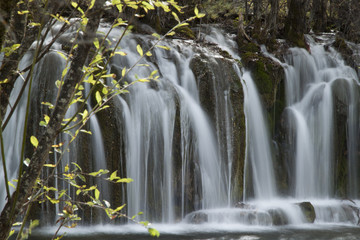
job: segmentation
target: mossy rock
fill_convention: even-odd
[[[300,208],[305,217],[307,222],[312,223],[314,223],[316,216],[315,210],[313,205],[309,202],[302,202],[297,204]]]
[[[268,212],[272,219],[272,224],[276,226],[281,226],[289,224],[289,219],[287,217],[285,213],[282,209],[270,209]]]
[[[335,48],[341,53],[344,55],[352,55],[353,53],[353,52],[348,46],[344,39],[342,38],[338,35],[337,35],[335,39],[335,42],[333,44],[334,48]]]

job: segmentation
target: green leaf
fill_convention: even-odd
[[[49,191],[57,191],[59,190],[53,187],[50,187],[44,186],[44,190],[48,192]]]
[[[82,172],[82,169],[81,168],[77,163],[73,162],[71,163],[76,166],[77,169],[81,172]]]
[[[148,228],[148,230],[149,234],[153,237],[159,237],[160,235],[159,231],[155,230],[157,229],[152,228]]]
[[[158,45],[156,45],[156,47],[161,48],[166,50],[170,50],[170,48],[166,46]]]
[[[114,210],[114,212],[118,212],[122,210],[126,205],[127,204],[122,204],[124,205],[120,206]]]
[[[96,38],[93,43],[94,43],[94,44],[97,50],[98,48],[99,50],[100,45],[99,47],[99,42],[97,38]]]
[[[122,51],[118,51],[113,54],[116,54],[123,56],[125,56],[128,55],[124,52]]]
[[[10,239],[10,237],[16,232],[14,231],[16,230],[12,229],[9,234],[8,239]]]
[[[91,0],[91,2],[89,8],[90,9],[92,9],[94,5],[96,0]]]
[[[67,60],[67,58],[64,53],[60,51],[56,51],[63,59]]]
[[[9,82],[9,80],[7,79],[3,80],[2,81],[1,79],[0,84],[4,84]]]
[[[117,170],[115,171],[110,175],[109,180],[112,181],[116,179],[119,179],[119,177],[117,177]]]
[[[97,189],[96,188],[94,192],[95,195],[95,199],[98,200],[100,195],[100,191]]]
[[[79,131],[87,134],[92,135],[92,132],[91,131],[87,131],[87,130],[82,129]]]
[[[129,178],[122,178],[118,180],[117,179],[116,183],[129,183],[133,182],[133,179]]]
[[[18,11],[17,13],[20,15],[22,15],[30,13],[28,10],[23,10],[25,11]]]
[[[95,177],[97,176],[100,176],[104,174],[106,174],[110,171],[108,170],[100,169],[100,170],[96,172],[92,172],[88,174]]]
[[[150,74],[150,77],[153,77],[158,71],[159,70],[155,70],[151,72],[153,73]]]
[[[84,15],[84,11],[79,7],[78,3],[74,2],[71,2],[71,5],[81,13]]]
[[[12,181],[8,181],[9,186],[14,187],[12,188],[16,189],[16,186],[12,183],[10,182]]]
[[[39,143],[36,137],[35,136],[31,136],[30,139],[31,144],[36,148],[37,148]]]
[[[195,15],[197,16],[199,12],[198,8],[195,6],[194,11]]]
[[[94,77],[92,74],[88,77],[89,78],[83,81],[86,82],[93,85],[97,82],[94,80],[93,81]]]
[[[59,200],[50,198],[47,194],[46,197],[52,204],[56,204],[60,202]]]
[[[122,77],[124,77],[126,73],[126,69],[127,70],[125,66],[122,70]]]
[[[98,90],[95,94],[95,97],[98,104],[101,104],[102,99],[99,91]]]
[[[82,114],[82,119],[85,119],[88,115],[88,110],[87,112],[86,108]]]
[[[137,52],[138,52],[140,56],[143,56],[143,51],[140,45],[138,43],[137,48]]]
[[[174,17],[176,21],[180,23],[181,22],[178,16],[175,12],[172,12],[172,14]]]
[[[57,166],[54,164],[45,164],[42,166],[47,167],[53,168]]]
[[[32,22],[30,23],[29,24],[29,25],[34,27],[41,26],[41,24],[40,23]]]
[[[146,79],[138,79],[139,82],[150,82],[150,80]]]
[[[172,29],[176,29],[184,26],[188,26],[190,24],[188,23],[182,23],[177,25]]]
[[[49,116],[45,114],[44,117],[46,123],[49,123],[50,117]]]
[[[158,34],[156,33],[155,33],[154,33],[151,35],[159,39],[162,37]]]
[[[29,228],[31,228],[31,229],[36,227],[40,224],[39,220],[35,219],[37,220],[32,220],[31,219]]]

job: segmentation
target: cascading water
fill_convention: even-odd
[[[346,153],[347,165],[346,196],[354,199],[359,197],[358,174],[357,158],[359,129],[358,124],[358,79],[355,71],[344,64],[338,53],[330,47],[327,52],[323,46],[311,41],[311,54],[302,49],[292,48],[285,57],[285,63],[275,60],[284,66],[286,78],[286,112],[289,128],[285,133],[289,141],[290,153],[286,159],[290,167],[290,193],[285,199],[279,196],[274,168],[275,162],[271,138],[267,128],[267,118],[250,72],[240,69],[235,59],[239,61],[235,42],[215,28],[201,39],[212,42],[231,54],[233,59],[222,57],[219,50],[197,45],[192,41],[173,40],[160,43],[172,49],[167,51],[156,47],[152,55],[143,59],[140,66],[134,68],[138,78],[148,77],[154,70],[158,70],[159,80],[148,83],[137,83],[129,87],[129,94],[114,98],[111,103],[112,111],[105,120],[99,115],[90,122],[89,128],[92,132],[91,140],[74,141],[79,145],[88,143],[87,153],[82,153],[77,145],[64,157],[62,168],[75,159],[84,164],[90,158],[89,171],[108,168],[134,180],[121,190],[122,197],[108,184],[100,186],[105,199],[111,199],[113,205],[127,202],[127,215],[132,216],[144,211],[144,219],[164,223],[175,223],[183,220],[198,223],[238,223],[246,225],[300,224],[308,222],[302,210],[302,202],[311,201],[315,209],[317,222],[355,222],[359,221],[351,204],[344,204],[332,199],[338,197],[339,181],[336,170],[339,166],[340,151],[335,145],[341,131],[337,125],[346,124]],[[137,44],[141,44],[145,51],[154,42],[154,38],[133,34],[125,35],[120,47],[128,56],[114,56],[108,70],[120,76],[123,68],[129,69],[139,59]],[[241,132],[237,131],[237,112],[245,115],[246,137],[240,138]],[[346,123],[341,123],[342,118],[338,117],[339,106],[347,106],[341,116],[346,118]],[[118,156],[109,153],[110,145],[119,146]],[[119,37],[122,30],[114,29],[108,39]],[[137,79],[130,73],[124,81],[131,83]],[[6,130],[15,132],[16,122],[12,122]],[[246,142],[246,150],[240,152],[241,141]],[[232,208],[237,201],[243,201],[238,208]],[[235,95],[245,98],[235,103]],[[8,166],[13,173],[18,167]],[[18,141],[7,134],[7,138]],[[237,186],[236,181],[244,183]],[[242,167],[240,172],[234,169]],[[57,74],[61,76],[62,68]],[[246,192],[252,192],[248,197]]]
[[[358,113],[356,108],[358,79],[356,72],[350,67],[345,65],[339,54],[332,47],[327,52],[323,45],[315,44],[309,37],[309,42],[311,42],[311,54],[303,49],[290,49],[290,53],[286,57],[286,62],[289,66],[285,68],[286,76],[286,84],[287,88],[286,95],[288,107],[291,113],[290,124],[294,126],[293,134],[296,142],[293,151],[294,155],[289,157],[295,159],[295,198],[327,198],[335,196],[335,158],[335,136],[336,124],[346,124],[347,133],[349,172],[349,188],[348,196],[352,198],[358,197],[357,193],[357,187],[353,185],[357,178],[356,156],[358,137]],[[334,119],[336,108],[334,101],[335,96],[339,84],[347,88],[347,105],[348,107],[347,122],[341,123],[335,123]]]
[[[246,153],[247,155],[245,161],[251,164],[253,184],[255,199],[260,200],[268,200],[277,196],[273,170],[273,161],[268,130],[261,101],[255,85],[251,76],[251,73],[247,72],[243,74],[236,63],[234,63],[234,68],[241,81],[244,93],[244,110],[246,117],[246,129],[247,141],[246,145],[247,149]],[[204,38],[208,41],[215,43],[222,49],[230,54],[235,59],[240,60],[237,50],[236,43],[229,37],[225,37],[225,34],[215,28],[210,28],[210,33],[205,35]],[[246,182],[244,179],[244,200],[246,196]],[[248,169],[245,163],[244,176],[246,176]]]
[[[183,217],[189,210],[185,208],[200,209],[224,206],[229,202],[226,176],[221,173],[222,165],[215,136],[208,118],[200,106],[198,91],[194,76],[189,66],[193,53],[190,48],[180,43],[171,48],[181,48],[181,51],[156,49],[153,54],[157,62],[157,66],[145,59],[142,64],[149,64],[151,68],[140,68],[136,69],[138,77],[146,77],[155,69],[159,70],[161,79],[152,85],[138,84],[131,87],[129,96],[120,96],[120,100],[124,110],[123,113],[126,136],[125,140],[127,175],[134,179],[134,183],[128,185],[128,212],[130,216],[145,210],[145,217],[151,217],[166,222],[174,222],[177,217],[175,211]],[[122,42],[121,47],[127,54],[127,59],[115,59],[112,63],[112,68],[120,72],[123,66],[131,67],[138,59],[136,49],[137,41],[130,37]],[[174,131],[176,118],[180,123],[181,136],[177,143],[181,146],[174,146]],[[189,184],[193,184],[194,189],[192,207],[188,206],[186,198]],[[180,163],[174,163],[174,148],[179,148],[178,154],[182,154]],[[173,184],[176,177],[181,183],[180,189]],[[174,201],[181,203],[176,211]],[[176,192],[180,190],[179,198],[175,200]],[[174,169],[175,164],[179,165],[181,169]],[[136,80],[130,78],[126,80],[130,82]],[[194,174],[194,179],[186,179]],[[145,37],[142,42],[149,41]]]

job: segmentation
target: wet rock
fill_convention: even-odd
[[[310,223],[313,223],[315,221],[316,215],[314,207],[310,202],[302,202],[297,204],[300,208],[305,217],[306,221]]]
[[[206,213],[202,212],[194,212],[190,214],[189,214],[187,218],[188,218],[188,222],[194,224],[200,224],[208,222],[208,215]]]
[[[244,209],[252,209],[255,207],[251,205],[243,202],[239,202],[235,204],[236,209],[237,208]]]
[[[286,225],[289,224],[289,221],[284,211],[280,209],[270,209],[268,212],[272,219],[272,224],[276,226]]]

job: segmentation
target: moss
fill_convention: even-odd
[[[290,30],[288,34],[287,39],[296,46],[302,48],[306,48],[307,46],[305,42],[305,39],[303,34],[300,34],[292,30]]]
[[[209,19],[216,22],[221,22],[218,20],[221,20],[225,18],[233,18],[234,16],[238,16],[238,15],[240,8],[240,3],[228,2],[230,1],[222,0],[206,0],[202,5]]]
[[[240,42],[239,47],[239,49],[240,51],[245,53],[248,54],[252,53],[252,54],[256,53],[260,51],[260,49],[255,43],[249,42],[251,43],[241,44]]]
[[[353,53],[353,52],[348,46],[344,39],[337,35],[335,41],[333,45],[338,51],[345,55],[352,55]]]
[[[194,32],[187,26],[183,26],[185,27],[181,27],[175,30],[180,34],[180,35],[186,37],[184,38],[194,39],[196,38]]]

